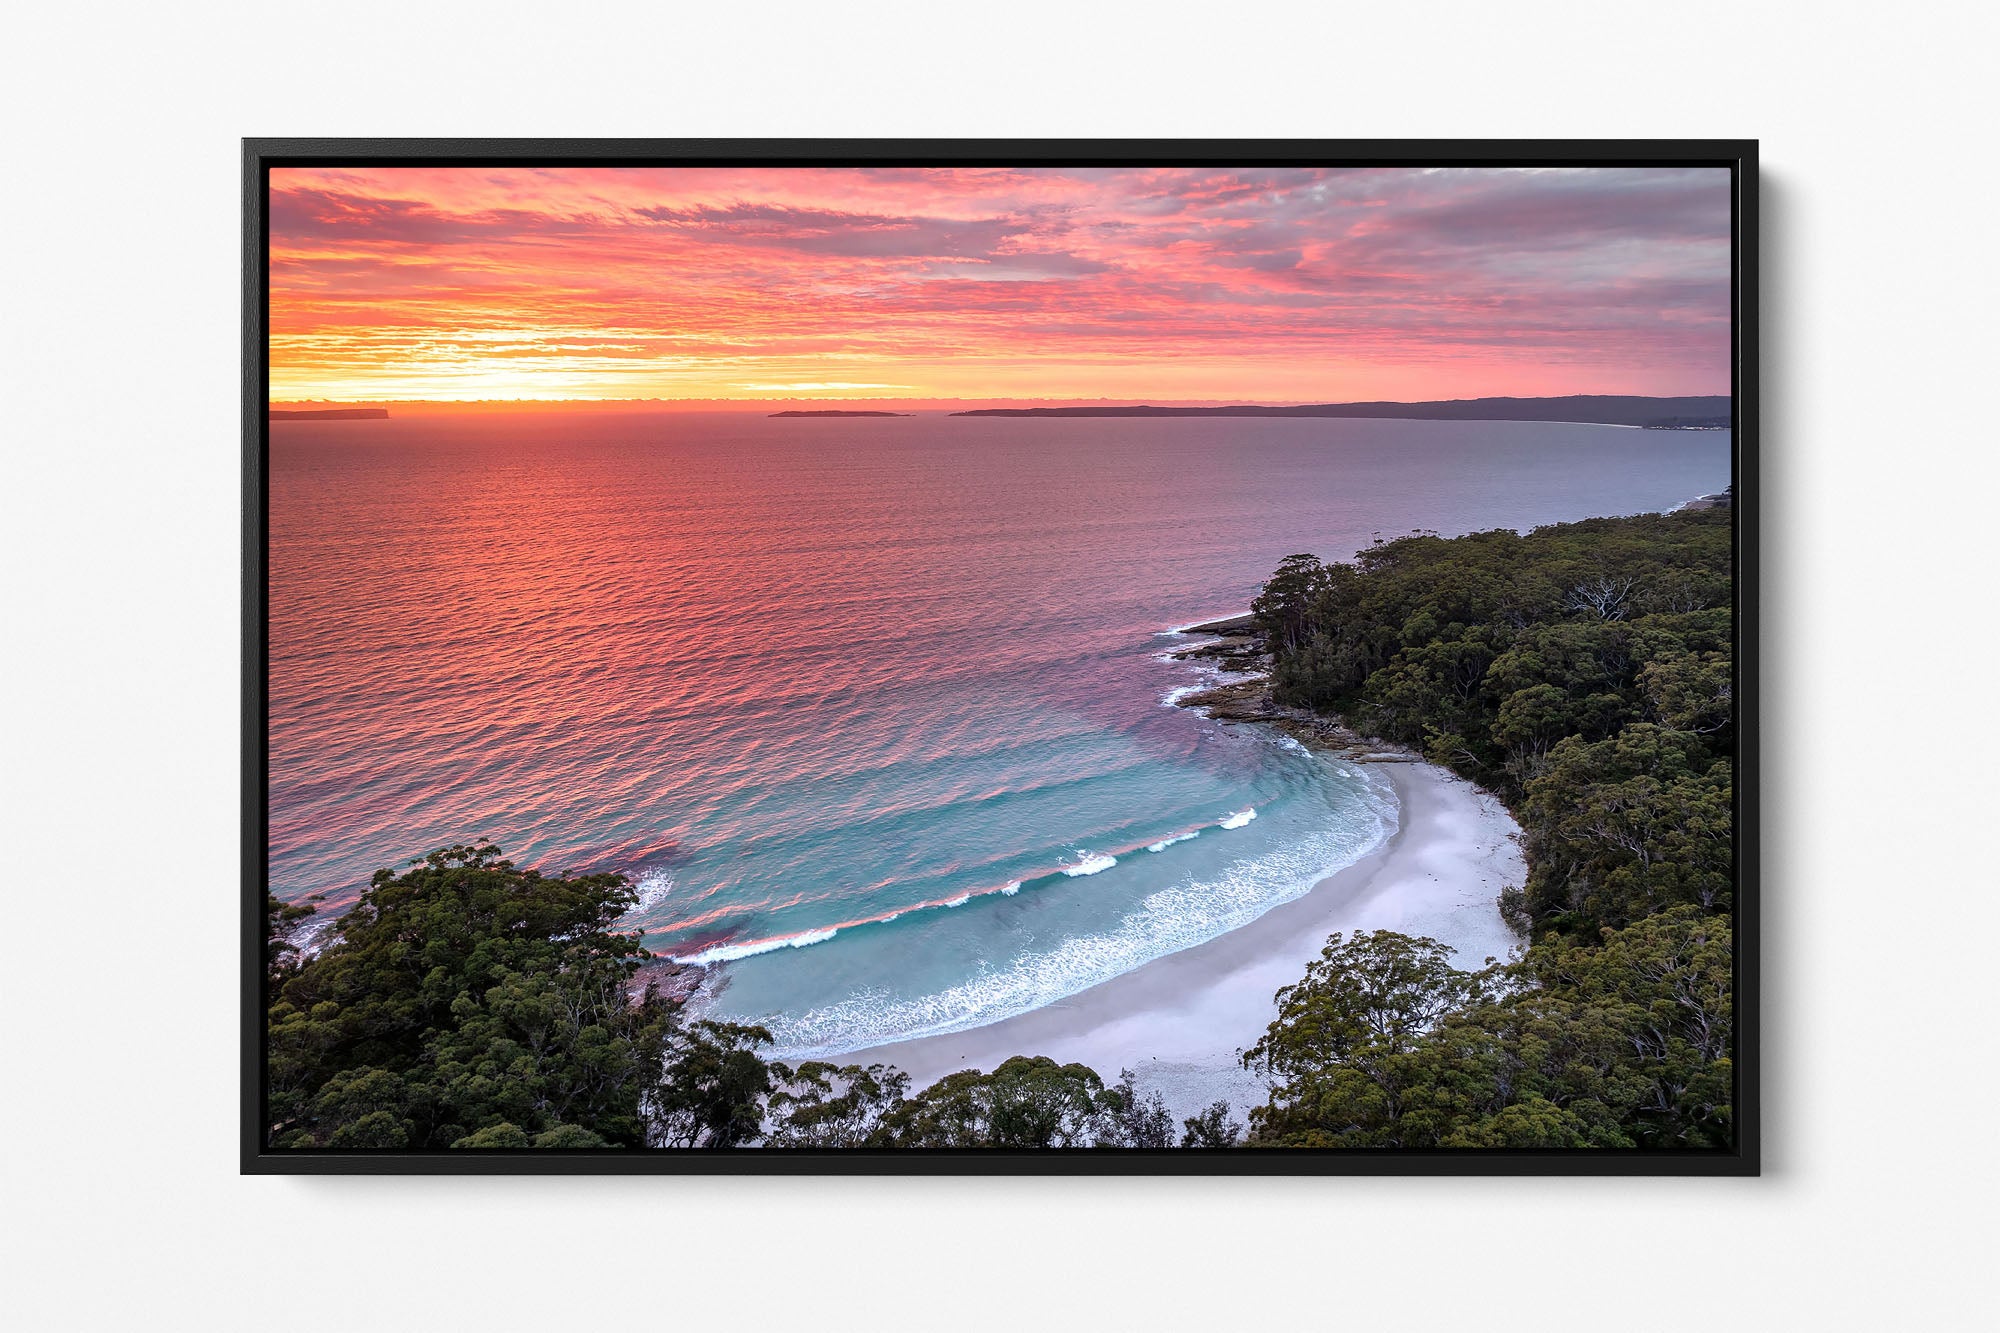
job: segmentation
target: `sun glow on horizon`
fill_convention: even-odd
[[[370,168],[273,170],[270,200],[270,389],[272,401],[415,402],[1010,400],[1305,402],[1584,393],[1725,393],[1729,392],[1729,175],[1717,169],[1595,169],[1534,173],[1495,170]]]

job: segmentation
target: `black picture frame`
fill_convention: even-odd
[[[242,143],[242,862],[240,1171],[245,1174],[890,1174],[1479,1175],[1753,1176],[1760,1173],[1758,774],[1758,143],[1754,140],[1088,140],[802,139],[434,139],[250,138]],[[1727,168],[1732,181],[1732,455],[1735,615],[1735,1102],[1736,1146],[1730,1151],[1640,1150],[1488,1151],[1464,1150],[774,1150],[401,1151],[275,1150],[265,1146],[264,916],[268,847],[267,591],[268,435],[268,174],[272,168],[312,166],[1015,166],[1019,167],[1664,166]]]

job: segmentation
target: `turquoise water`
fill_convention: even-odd
[[[350,902],[372,871],[453,841],[489,836],[525,865],[630,872],[643,897],[629,919],[658,953],[717,965],[709,1011],[771,1026],[782,1054],[827,1053],[991,1021],[1047,1002],[1245,922],[1364,853],[1394,824],[1394,805],[1363,771],[1165,705],[1194,669],[1167,659],[1173,626],[1241,610],[1283,555],[1307,549],[1332,557],[1419,527],[1447,533],[1661,509],[1729,483],[1728,435],[1530,423],[1299,420],[914,418],[785,420],[721,413],[448,417],[272,425],[270,881],[280,897]]]

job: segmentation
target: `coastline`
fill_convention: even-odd
[[[1275,1015],[1274,994],[1299,980],[1332,932],[1387,929],[1435,937],[1457,949],[1461,966],[1478,967],[1486,956],[1504,957],[1519,941],[1498,913],[1500,891],[1525,879],[1517,825],[1497,798],[1441,767],[1411,756],[1382,752],[1361,760],[1379,766],[1396,793],[1398,826],[1386,840],[1363,858],[1320,881],[1307,893],[1205,943],[1161,957],[1055,1003],[979,1027],[861,1049],[836,1058],[842,1063],[891,1064],[908,1073],[916,1089],[962,1069],[990,1070],[1012,1055],[1048,1055],[1060,1063],[1083,1062],[1111,1083],[1128,1067],[1142,1091],[1158,1091],[1176,1118],[1193,1115],[1218,1098],[1228,1099],[1237,1118],[1265,1099],[1262,1080],[1240,1066],[1239,1054],[1257,1041]]]
[[[1382,844],[1296,898],[1217,938],[1155,960],[1053,1004],[981,1027],[857,1050],[844,1059],[901,1068],[918,1090],[960,1069],[991,1070],[1012,1055],[1043,1056],[1092,1068],[1108,1085],[1129,1069],[1141,1094],[1158,1093],[1175,1119],[1194,1116],[1221,1099],[1239,1122],[1268,1099],[1269,1084],[1241,1066],[1241,1054],[1263,1037],[1276,1015],[1276,994],[1301,980],[1332,934],[1388,930],[1442,941],[1462,970],[1513,957],[1529,942],[1500,914],[1500,896],[1528,879],[1520,826],[1498,796],[1407,749],[1353,731],[1334,718],[1277,703],[1270,690],[1271,656],[1254,615],[1241,613],[1166,630],[1168,637],[1203,636],[1206,641],[1161,655],[1201,668],[1209,684],[1171,690],[1162,701],[1220,721],[1268,726],[1319,752],[1379,768],[1394,790],[1397,826]],[[1733,508],[1733,487],[1677,505],[1676,511]]]

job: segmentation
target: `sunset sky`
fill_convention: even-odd
[[[1496,170],[401,168],[281,170],[271,172],[271,396],[275,401],[874,398],[1292,402],[1582,393],[1729,393],[1729,179],[1722,169]]]

